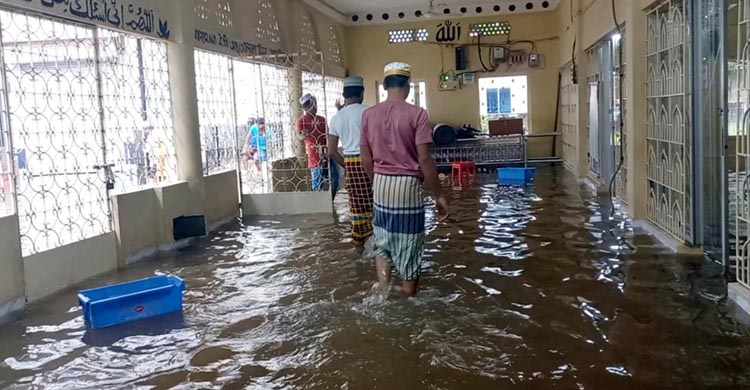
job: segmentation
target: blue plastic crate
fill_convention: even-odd
[[[83,309],[83,314],[85,321],[91,328],[96,329],[107,327],[122,323],[182,310],[182,294],[185,288],[185,283],[180,277],[169,275],[161,275],[153,277],[135,281],[98,288],[80,291],[78,295],[79,302]]]
[[[530,168],[526,167],[522,168],[517,168],[507,167],[505,168],[498,168],[498,179],[500,184],[507,185],[525,185],[533,182],[534,178],[535,168]]]

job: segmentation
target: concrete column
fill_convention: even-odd
[[[172,100],[172,109],[174,128],[174,133],[179,179],[191,182],[199,181],[203,177],[200,133],[195,75],[194,55],[193,46],[183,43],[170,43],[168,45],[168,64],[170,76],[170,84]]]
[[[194,36],[193,7],[188,7],[176,0],[172,4],[175,16],[178,16],[179,26],[178,31],[174,32],[177,42],[169,42],[167,47],[168,51],[168,68],[170,75],[170,82],[175,148],[179,180],[186,181],[190,190],[182,194],[183,204],[179,206],[165,201],[162,205],[165,211],[179,208],[182,215],[202,215],[205,211],[205,193],[203,177],[203,170],[195,72],[193,40]],[[165,217],[171,220],[172,216]]]
[[[175,4],[173,4],[174,12],[180,23],[179,28],[175,35],[179,42],[168,42],[168,68],[170,75],[170,82],[175,144],[179,179],[193,183],[201,180],[203,176],[201,145],[195,74],[193,39],[194,35],[193,8]]]
[[[295,124],[297,119],[302,115],[302,109],[299,100],[303,93],[303,86],[302,69],[300,65],[296,63],[287,71],[287,75],[289,82],[289,91],[290,95],[288,99],[290,104],[290,108],[289,112],[290,118],[290,123]],[[296,127],[293,131],[292,139],[294,152],[301,167],[306,167],[307,161],[307,156],[304,142],[304,138],[297,136]],[[294,63],[300,60],[298,58],[293,58]]]
[[[626,105],[625,130],[627,138],[626,162],[627,168],[627,192],[626,197],[631,218],[636,219],[642,219],[646,217],[647,192],[647,161],[646,140],[647,136],[646,121],[646,62],[645,58],[646,46],[646,14],[642,10],[640,2],[634,1],[628,3],[625,18],[625,47],[626,77],[625,88],[627,99]]]
[[[22,309],[25,303],[25,285],[24,266],[22,256],[20,241],[18,216],[15,214],[8,216],[0,216],[0,255],[0,288],[0,320],[9,313]]]

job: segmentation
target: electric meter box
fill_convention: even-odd
[[[493,47],[492,50],[492,57],[493,61],[495,64],[504,63],[507,61],[507,50],[503,47]]]

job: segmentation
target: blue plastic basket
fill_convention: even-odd
[[[83,309],[83,314],[85,321],[91,328],[96,329],[107,327],[122,323],[182,310],[182,294],[185,288],[185,283],[180,277],[169,275],[161,275],[153,277],[135,281],[98,288],[80,291],[78,295],[79,302]]]
[[[504,168],[498,168],[498,179],[501,185],[525,185],[530,183],[534,181],[535,168],[517,168],[508,167]]]

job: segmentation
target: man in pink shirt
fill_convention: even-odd
[[[414,296],[417,291],[425,239],[425,219],[423,187],[429,190],[436,199],[439,217],[442,221],[448,214],[448,200],[442,193],[434,161],[431,154],[432,131],[426,111],[406,102],[410,89],[411,66],[398,62],[385,66],[384,88],[388,91],[388,100],[364,111],[362,120],[361,143],[361,159],[366,171],[373,179],[374,213],[374,234],[377,274],[381,290],[386,294],[390,286],[391,271],[394,266],[402,281],[401,286],[406,296]]]

